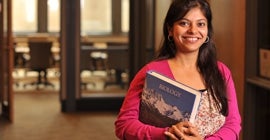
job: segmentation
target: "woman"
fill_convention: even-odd
[[[241,128],[241,119],[238,108],[235,89],[232,77],[229,69],[221,62],[217,60],[215,46],[212,39],[213,34],[212,19],[212,15],[209,3],[205,0],[174,0],[169,9],[166,16],[163,27],[164,41],[156,60],[149,63],[142,68],[136,75],[130,85],[129,89],[122,106],[118,117],[115,124],[117,138],[130,140],[135,139],[151,139],[155,140],[168,138],[178,140],[199,140],[203,139],[210,140],[234,140],[239,139],[239,135]],[[194,124],[187,121],[180,122],[170,127],[160,128],[145,124],[139,121],[139,112],[140,98],[144,84],[146,72],[150,70],[154,70],[202,92],[202,98],[198,112]]]

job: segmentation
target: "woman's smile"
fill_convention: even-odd
[[[197,37],[183,37],[187,42],[194,43],[198,41],[200,39]]]

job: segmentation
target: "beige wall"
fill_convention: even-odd
[[[220,60],[224,62],[231,70],[234,80],[237,93],[239,109],[243,119],[243,110],[244,88],[244,69],[245,47],[245,0],[221,0],[217,1],[211,0],[211,4],[213,12],[213,20],[216,44],[218,52],[218,56]]]
[[[163,35],[163,22],[170,4],[170,1],[164,0],[156,0],[156,4],[155,15],[156,13],[155,22],[155,44],[156,50],[159,46],[160,47],[161,43],[160,45]]]

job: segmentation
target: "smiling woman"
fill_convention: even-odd
[[[241,118],[238,110],[236,93],[232,77],[230,71],[227,66],[217,59],[215,45],[213,41],[212,12],[209,4],[207,0],[173,0],[169,8],[163,24],[163,34],[164,40],[157,55],[156,59],[144,65],[137,73],[131,82],[118,116],[115,122],[115,131],[118,138],[122,140],[125,139],[145,139],[149,140],[160,139],[179,139],[183,140],[194,139],[200,140],[204,139],[208,140],[213,139],[238,139],[241,128]],[[175,122],[172,126],[158,127],[144,123],[139,116],[141,111],[140,104],[142,101],[143,90],[147,85],[145,81],[148,71],[155,71],[160,73],[171,79],[184,84],[192,88],[201,92],[202,99],[200,101],[200,106],[194,122],[184,121]]]
[[[185,53],[187,52],[194,51],[198,54],[199,48],[199,47],[204,43],[208,36],[208,33],[207,20],[203,14],[200,8],[193,8],[181,19],[173,24],[173,26],[169,28],[169,34],[168,36],[173,38],[175,45],[181,55],[181,52]]]

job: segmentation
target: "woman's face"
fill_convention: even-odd
[[[172,28],[169,29],[169,35],[173,37],[177,50],[183,53],[198,52],[200,47],[206,40],[208,32],[207,21],[206,17],[205,17],[200,9],[201,8],[196,7],[196,8],[191,9],[183,18],[177,21],[173,24]]]

